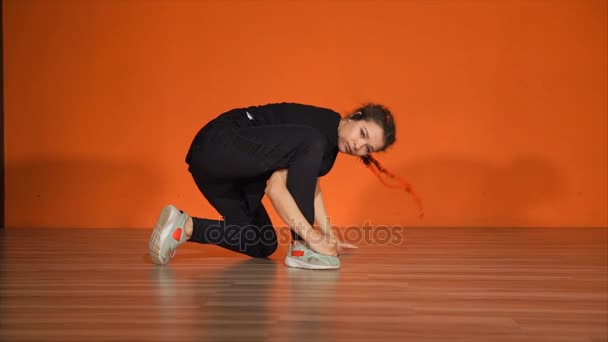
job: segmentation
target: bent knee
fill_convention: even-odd
[[[310,155],[318,155],[322,156],[324,154],[326,145],[326,140],[319,130],[313,129],[303,142],[305,148],[305,152]]]
[[[266,258],[272,255],[276,250],[278,246],[277,242],[270,244],[262,244],[254,246],[253,246],[247,250],[246,254],[251,257],[256,258]]]

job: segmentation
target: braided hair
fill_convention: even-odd
[[[388,108],[382,105],[370,103],[356,110],[356,113],[349,117],[354,120],[364,120],[374,122],[380,126],[384,133],[384,146],[377,151],[383,151],[396,142],[396,129],[393,115]],[[409,183],[405,182],[402,178],[393,174],[384,168],[370,153],[360,157],[363,164],[375,174],[384,185],[390,188],[401,188],[411,194],[416,202],[420,212],[419,217],[423,216],[422,202]],[[400,184],[389,184],[383,177],[383,174],[396,181]]]

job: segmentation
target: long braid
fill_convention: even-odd
[[[420,212],[418,217],[422,218],[424,215],[422,202],[420,198],[413,189],[411,185],[398,176],[393,174],[380,165],[378,161],[370,155],[366,155],[361,157],[361,161],[375,174],[384,185],[390,188],[402,188],[406,191],[411,194],[415,201],[417,205]],[[382,173],[386,175],[400,183],[400,185],[391,184],[386,182],[382,177]]]
[[[392,113],[388,108],[382,105],[370,103],[360,108],[348,118],[354,120],[363,120],[375,122],[383,129],[385,143],[383,147],[374,152],[383,151],[396,142],[396,127]],[[399,177],[393,174],[380,165],[381,164],[369,154],[361,157],[362,162],[373,172],[384,185],[390,188],[400,188],[411,194],[417,204],[419,211],[419,217],[424,217],[422,201],[413,189],[411,185]],[[391,184],[384,179],[382,175],[386,175],[400,184]]]

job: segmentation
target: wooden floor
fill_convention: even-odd
[[[307,341],[581,341],[607,341],[608,308],[607,279],[607,229],[452,229],[404,229],[402,241],[396,244],[370,244],[341,256],[342,269],[334,271],[311,271],[287,268],[281,263],[287,246],[283,246],[268,260],[253,260],[214,247],[188,243],[179,249],[175,260],[168,266],[152,266],[147,256],[148,230],[128,229],[65,230],[11,229],[0,230],[0,341]]]

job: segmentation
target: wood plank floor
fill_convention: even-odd
[[[251,259],[211,246],[188,243],[179,249],[176,257],[169,266],[152,266],[147,256],[148,229],[0,229],[0,341],[308,341],[603,341],[608,341],[607,229],[499,229],[422,229],[405,229],[401,240],[393,244],[371,243],[341,256],[342,269],[333,271],[311,271],[287,268],[282,263],[286,248],[285,244],[268,260]]]

